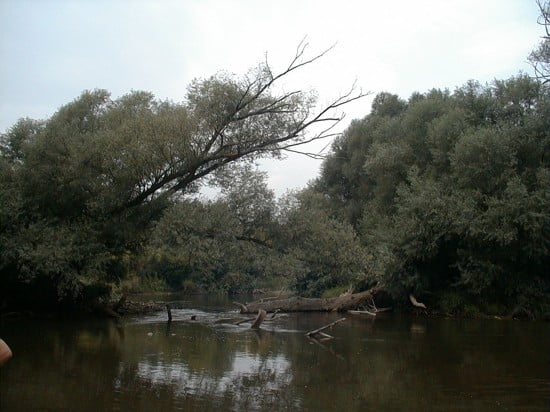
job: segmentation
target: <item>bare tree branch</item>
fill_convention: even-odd
[[[550,83],[550,1],[537,0],[537,4],[539,8],[540,14],[537,20],[538,24],[544,26],[545,31],[545,35],[541,36],[542,40],[538,47],[531,52],[528,59],[535,71],[535,76],[545,85]]]
[[[334,115],[338,109],[367,95],[353,85],[349,91],[314,111],[314,101],[312,96],[299,90],[276,95],[272,91],[274,84],[293,72],[318,60],[331,50],[333,46],[310,58],[304,56],[308,45],[304,38],[297,47],[295,54],[286,69],[274,75],[267,61],[256,69],[254,79],[245,76],[244,81],[237,82],[224,77],[194,84],[193,106],[189,110],[201,110],[196,115],[208,118],[197,117],[197,128],[194,135],[182,137],[191,141],[196,149],[194,158],[175,154],[175,160],[164,165],[162,170],[158,170],[145,184],[138,186],[135,194],[116,208],[116,213],[139,205],[158,196],[167,196],[184,189],[193,182],[229,163],[240,159],[285,151],[300,153],[321,160],[322,155],[296,150],[296,147],[318,140],[340,135],[332,130],[344,119],[344,113]],[[322,129],[306,137],[308,131],[318,125],[324,125]]]

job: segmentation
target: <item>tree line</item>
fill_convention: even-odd
[[[549,245],[549,213],[550,95],[548,87],[548,35],[530,56],[538,78],[521,75],[483,85],[473,80],[453,91],[436,89],[403,98],[383,91],[374,98],[369,115],[353,121],[344,133],[336,138],[317,178],[304,189],[277,199],[253,163],[261,157],[279,157],[309,141],[334,136],[332,129],[341,119],[340,108],[365,95],[353,90],[319,109],[313,95],[299,91],[278,92],[278,82],[322,56],[307,58],[302,44],[287,68],[277,75],[265,62],[239,79],[223,73],[191,83],[183,103],[160,101],[148,92],[133,92],[115,100],[104,90],[87,91],[46,120],[22,119],[0,136],[0,303],[5,307],[61,305],[85,307],[118,291],[124,278],[155,279],[174,289],[243,292],[264,285],[283,285],[309,297],[380,285],[398,305],[411,293],[444,313],[471,314],[479,312],[536,317],[550,312]],[[206,201],[195,195],[204,183],[220,187],[220,197]],[[540,3],[542,23],[548,28],[548,3]]]
[[[235,164],[251,162],[262,157],[276,157],[305,143],[332,136],[331,130],[342,118],[341,108],[364,95],[353,89],[324,106],[317,106],[314,94],[301,91],[280,91],[279,81],[314,62],[325,53],[309,58],[306,53],[307,44],[300,44],[293,59],[281,73],[275,73],[267,63],[260,64],[240,78],[223,73],[193,81],[183,102],[160,101],[148,92],[134,92],[114,100],[106,90],[85,91],[80,97],[62,107],[47,120],[21,119],[0,137],[0,275],[4,285],[0,297],[6,306],[17,300],[23,304],[58,302],[70,305],[85,304],[107,294],[126,274],[133,258],[142,254],[155,225],[168,210],[181,204],[204,183],[204,179]]]

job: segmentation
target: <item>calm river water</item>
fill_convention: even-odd
[[[127,318],[120,322],[100,320],[58,320],[16,319],[0,321],[0,335],[11,347],[15,357],[0,369],[0,410],[5,411],[245,411],[249,410],[332,411],[448,411],[550,411],[550,323],[520,321],[452,320],[390,315],[374,319],[350,315],[329,332],[336,338],[325,342],[312,341],[303,334],[339,318],[339,314],[295,314],[267,323],[258,331],[225,323],[223,318],[239,318],[227,299],[194,298],[184,304],[185,309],[173,310],[173,322],[167,325],[165,313]]]

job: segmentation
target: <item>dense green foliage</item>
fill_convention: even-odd
[[[242,168],[233,168],[224,173],[222,194],[217,200],[210,201],[191,199],[179,202],[167,211],[154,230],[146,264],[144,270],[151,275],[165,280],[170,287],[191,290],[215,290],[231,292],[250,291],[268,279],[277,276],[277,261],[268,234],[273,225],[274,195],[267,187],[264,180],[265,175],[254,171],[248,165]]]
[[[146,92],[133,92],[114,101],[104,90],[88,91],[44,121],[22,119],[0,137],[0,304],[14,307],[57,303],[88,305],[108,295],[128,273],[144,280],[143,284],[195,291],[243,292],[267,285],[287,286],[306,296],[318,296],[328,291],[359,290],[378,283],[398,302],[406,302],[410,293],[447,313],[511,313],[534,316],[550,312],[549,250],[550,246],[550,94],[546,80],[538,82],[523,75],[484,86],[472,81],[453,92],[437,90],[413,94],[407,101],[387,92],[376,95],[369,116],[352,122],[323,163],[321,175],[307,188],[277,200],[266,184],[266,175],[252,167],[255,158],[280,155],[285,150],[330,133],[330,126],[318,135],[305,134],[311,126],[339,120],[329,112],[359,97],[345,95],[315,113],[313,96],[299,92],[277,94],[272,90],[276,80],[304,65],[301,48],[286,72],[274,76],[266,64],[239,80],[224,74],[192,83],[183,103],[161,102]],[[220,189],[217,199],[205,201],[195,194],[206,181]],[[547,38],[531,56],[542,74]]]
[[[316,183],[316,190],[330,198],[333,214],[353,224],[367,249],[373,254],[372,275],[397,297],[413,293],[432,303],[444,303],[446,296],[458,296],[462,306],[471,301],[486,308],[495,301],[532,315],[548,309],[549,284],[548,271],[550,215],[548,191],[550,158],[550,102],[548,90],[526,76],[519,76],[506,81],[497,81],[485,88],[473,81],[452,93],[436,90],[423,94],[414,94],[407,102],[384,92],[374,99],[371,114],[352,124],[343,137],[334,142],[333,152],[324,163],[322,175]]]
[[[316,60],[319,56],[306,60],[304,54],[305,45],[301,45],[290,65],[281,74],[274,74],[265,62],[240,79],[224,74],[193,82],[189,87],[185,100],[180,103],[158,101],[148,92],[134,92],[114,100],[104,90],[88,91],[44,121],[22,119],[0,137],[0,278],[2,282],[0,301],[4,304],[51,302],[84,303],[108,294],[110,285],[114,284],[128,271],[129,255],[140,253],[149,237],[153,225],[172,204],[193,193],[206,177],[234,162],[279,155],[284,150],[312,139],[323,138],[323,133],[306,136],[306,130],[320,122],[325,125],[339,121],[333,110],[361,96],[346,95],[315,111],[315,100],[311,93],[276,91],[279,79]],[[250,218],[241,198],[232,200],[241,210],[236,218]],[[253,219],[263,219],[261,212]]]
[[[155,229],[148,259],[143,269],[147,275],[162,278],[173,288],[209,290],[220,290],[230,292],[250,292],[279,278],[279,285],[292,287],[303,295],[315,296],[328,288],[339,285],[351,285],[365,277],[368,258],[351,226],[330,217],[320,206],[318,195],[308,191],[288,195],[279,202],[275,202],[274,195],[267,187],[264,173],[245,167],[232,169],[219,178],[223,188],[221,196],[214,201],[188,200],[174,205],[161,219]]]

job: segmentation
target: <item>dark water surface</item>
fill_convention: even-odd
[[[437,411],[550,411],[550,324],[536,322],[427,319],[416,317],[389,315],[375,319],[350,315],[330,332],[336,339],[320,343],[307,338],[304,333],[342,317],[337,314],[296,314],[273,321],[258,331],[219,322],[225,318],[238,317],[228,300],[196,301],[185,302],[188,309],[173,310],[173,322],[167,325],[165,313],[127,318],[120,322],[100,320],[41,320],[33,319],[3,320],[0,324],[0,336],[11,346],[14,356],[0,371],[0,411],[209,411],[251,410],[366,411],[370,410]]]

